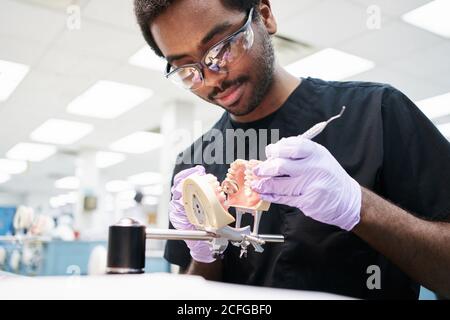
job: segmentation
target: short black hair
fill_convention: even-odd
[[[134,10],[139,26],[146,41],[158,56],[165,57],[158,47],[152,35],[149,27],[151,23],[173,3],[178,0],[134,0]],[[215,1],[220,1],[223,5],[223,6],[232,10],[236,10],[246,12],[260,3],[261,0],[212,0]]]

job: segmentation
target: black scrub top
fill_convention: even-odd
[[[250,123],[235,123],[226,112],[212,129],[180,155],[176,166],[173,174],[201,163],[207,172],[216,175],[221,182],[225,177],[229,164],[205,164],[201,157],[206,147],[215,152],[222,152],[226,161],[226,148],[233,148],[233,142],[226,138],[226,129],[258,129],[279,130],[280,138],[299,135],[317,123],[326,120],[340,112],[342,105],[347,107],[343,117],[330,124],[314,141],[325,146],[350,175],[363,186],[373,191],[397,205],[423,218],[437,220],[448,219],[450,212],[450,144],[436,128],[406,96],[389,85],[374,83],[352,82],[328,82],[307,77],[276,112],[263,119]],[[337,227],[321,223],[307,217],[298,209],[283,205],[272,204],[269,211],[263,214],[259,229],[261,234],[283,234],[286,242],[279,244],[265,244],[263,253],[257,253],[250,247],[247,258],[239,258],[240,249],[229,244],[223,258],[223,282],[292,289],[320,291],[367,299],[417,299],[420,287],[381,254],[351,232],[344,231]],[[170,262],[186,269],[191,259],[188,248],[183,241],[167,241],[164,257]],[[372,265],[379,266],[381,273],[381,289],[369,289],[367,283],[373,272]],[[261,154],[253,148],[262,148],[271,141],[246,145],[247,154]],[[243,217],[243,225],[252,225],[253,219],[249,213]],[[216,139],[216,129],[224,132],[225,142]]]

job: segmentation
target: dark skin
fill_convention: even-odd
[[[243,25],[246,17],[244,12],[233,11],[225,8],[219,2],[194,0],[192,1],[177,1],[164,13],[157,18],[151,26],[151,30],[157,44],[172,65],[179,66],[200,61],[207,50],[212,46],[237,30]],[[263,1],[259,9],[263,20],[263,26],[259,26],[254,21],[252,25],[255,31],[255,42],[249,53],[241,58],[238,63],[233,66],[229,73],[216,73],[204,68],[205,85],[194,92],[199,97],[211,103],[218,104],[216,100],[208,98],[215,92],[220,93],[223,83],[233,81],[244,75],[250,78],[244,85],[244,92],[237,106],[233,106],[232,118],[238,122],[250,122],[263,118],[277,110],[281,106],[300,83],[300,80],[287,73],[280,65],[275,64],[272,84],[269,88],[263,100],[255,110],[248,114],[240,116],[233,115],[246,108],[246,103],[254,94],[256,78],[255,69],[257,69],[254,61],[261,52],[261,28],[265,28],[265,32],[271,35],[276,33],[277,25],[271,10],[269,1]],[[222,25],[229,25],[222,29],[211,37],[210,31]],[[185,19],[190,16],[195,17],[202,17],[202,19]],[[206,42],[201,40],[208,38]],[[183,24],[178,23],[182,20]]]
[[[362,188],[362,199],[361,218],[360,222],[352,231],[375,249],[383,254],[411,277],[424,286],[440,294],[444,297],[450,298],[450,218],[445,222],[437,222],[425,221],[388,202],[369,190]]]
[[[389,259],[416,281],[441,294],[450,297],[450,277],[448,273],[450,266],[450,224],[443,222],[430,222],[417,218],[367,190],[362,188],[361,222],[352,231]],[[185,0],[176,2],[153,22],[150,28],[157,44],[172,65],[179,66],[200,61],[206,50],[240,28],[245,20],[245,13],[227,9],[217,1]],[[255,42],[249,53],[240,60],[229,73],[220,74],[204,69],[205,85],[194,93],[201,98],[214,104],[219,104],[211,98],[212,93],[220,93],[225,85],[243,75],[248,75],[249,79],[244,86],[244,92],[237,104],[231,109],[223,108],[230,112],[232,118],[239,122],[251,122],[265,117],[280,108],[289,96],[300,84],[300,80],[287,73],[281,66],[275,62],[273,72],[273,80],[261,102],[254,110],[244,115],[232,115],[246,109],[246,101],[250,100],[254,93],[258,84],[256,73],[255,58],[262,52],[263,31],[272,36],[277,30],[277,25],[271,9],[269,0],[263,0],[259,6],[261,23],[252,22],[255,34]],[[222,280],[222,265],[220,260],[210,264],[206,264],[193,261],[185,272],[202,276],[210,280]],[[202,17],[202,19],[186,19],[186,17]]]

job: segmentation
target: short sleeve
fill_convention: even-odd
[[[380,176],[381,193],[389,200],[410,212],[424,218],[439,220],[447,219],[450,215],[450,143],[412,101],[399,91],[389,86],[384,92],[381,109],[383,122],[383,163]]]

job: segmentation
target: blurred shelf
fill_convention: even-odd
[[[96,247],[101,246],[107,248],[107,241],[67,241],[43,239],[31,241],[31,240],[19,242],[15,239],[13,240],[8,237],[3,240],[0,239],[0,246],[6,250],[7,256],[7,260],[4,266],[0,268],[4,271],[30,276],[57,276],[78,274],[79,275],[87,275],[89,260],[91,253]],[[146,272],[170,272],[170,265],[163,257],[163,251],[146,251]],[[33,257],[33,264],[27,264],[23,263],[23,249],[24,245],[28,245],[33,246],[36,257]],[[13,270],[10,265],[9,260],[14,251],[19,252],[20,256],[20,260],[18,270]]]

